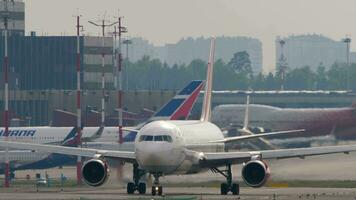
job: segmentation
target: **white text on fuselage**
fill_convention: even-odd
[[[37,130],[19,130],[13,129],[15,130],[9,130],[8,132],[8,136],[11,137],[12,135],[12,137],[16,136],[15,137],[19,136],[32,137],[35,135],[36,131]],[[0,130],[0,136],[5,136],[5,130]]]

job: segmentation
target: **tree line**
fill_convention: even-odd
[[[244,51],[235,53],[229,62],[226,63],[220,59],[215,62],[214,67],[214,77],[213,86],[214,90],[279,90],[283,84],[285,90],[356,90],[356,63],[349,66],[344,63],[334,63],[328,70],[321,62],[314,72],[310,66],[305,66],[293,69],[290,67],[285,70],[285,77],[283,82],[281,71],[277,69],[274,73],[271,72],[266,74],[260,73],[253,73],[248,53]],[[178,90],[191,80],[205,79],[207,62],[199,59],[192,60],[188,65],[185,64],[169,66],[165,63],[157,59],[152,59],[148,56],[144,56],[143,58],[135,62],[131,62],[128,60],[124,60],[124,86],[130,90]]]

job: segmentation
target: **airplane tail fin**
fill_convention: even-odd
[[[166,104],[153,115],[149,120],[149,121],[158,120],[158,119],[163,120],[183,120],[187,119],[194,104],[199,96],[201,90],[204,84],[204,80],[194,80],[190,82],[190,83],[177,93],[177,95]]]
[[[243,128],[241,129],[248,129],[249,123],[249,98],[250,100],[249,95],[247,95],[246,99],[246,103],[245,114]]]
[[[92,141],[101,137],[104,130],[104,126],[100,126],[99,128],[92,136],[83,138],[82,136],[81,141],[83,142],[88,142]]]
[[[205,90],[204,97],[203,105],[202,110],[202,114],[200,120],[203,121],[210,121],[211,115],[211,104],[212,88],[213,74],[213,70],[215,51],[215,38],[212,38],[210,48],[210,52],[209,59],[207,67],[207,73]]]
[[[77,139],[76,141],[77,137],[76,139],[77,133],[77,127],[73,127],[69,133],[64,139],[61,144],[63,146],[68,146],[72,147],[77,146]]]

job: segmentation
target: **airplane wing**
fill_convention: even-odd
[[[304,129],[299,129],[297,130],[279,131],[275,132],[263,133],[259,134],[247,135],[232,137],[225,138],[221,140],[210,141],[210,143],[226,143],[233,142],[250,139],[263,137],[279,135],[293,133],[299,132],[303,132],[306,130]]]
[[[139,130],[137,129],[125,127],[123,127],[122,130],[126,131],[135,132],[139,132]]]
[[[1,147],[17,149],[26,149],[34,151],[44,152],[51,153],[56,153],[70,155],[88,157],[93,158],[103,156],[108,158],[112,158],[122,160],[127,162],[134,163],[136,162],[136,157],[134,152],[124,151],[119,151],[105,150],[85,148],[71,147],[60,146],[52,145],[39,144],[29,143],[16,142],[4,141],[0,141],[0,145]]]
[[[262,159],[281,159],[297,157],[302,159],[307,156],[312,156],[329,154],[342,153],[348,154],[350,152],[356,151],[356,145],[343,145],[339,146],[330,146],[320,147],[300,148],[288,149],[268,150],[262,151],[240,152],[232,152],[210,153],[205,153],[200,157],[202,158],[200,162],[203,166],[220,166],[228,163],[235,164],[239,164],[251,160],[254,156],[258,156]]]

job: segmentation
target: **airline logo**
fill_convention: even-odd
[[[163,119],[177,120],[182,119],[187,119],[192,107],[199,95],[200,91],[204,84],[204,81],[200,80],[196,80],[191,82],[184,88],[170,101],[155,114],[151,120],[156,118]]]
[[[62,142],[62,146],[76,146],[77,144],[77,137],[76,139],[77,133],[77,129],[75,126],[64,139]]]
[[[35,136],[36,130],[32,129],[31,131],[31,129],[27,130],[11,129],[8,132],[8,136],[11,137],[31,137]],[[5,130],[3,129],[1,130],[0,131],[0,136],[5,136]]]

